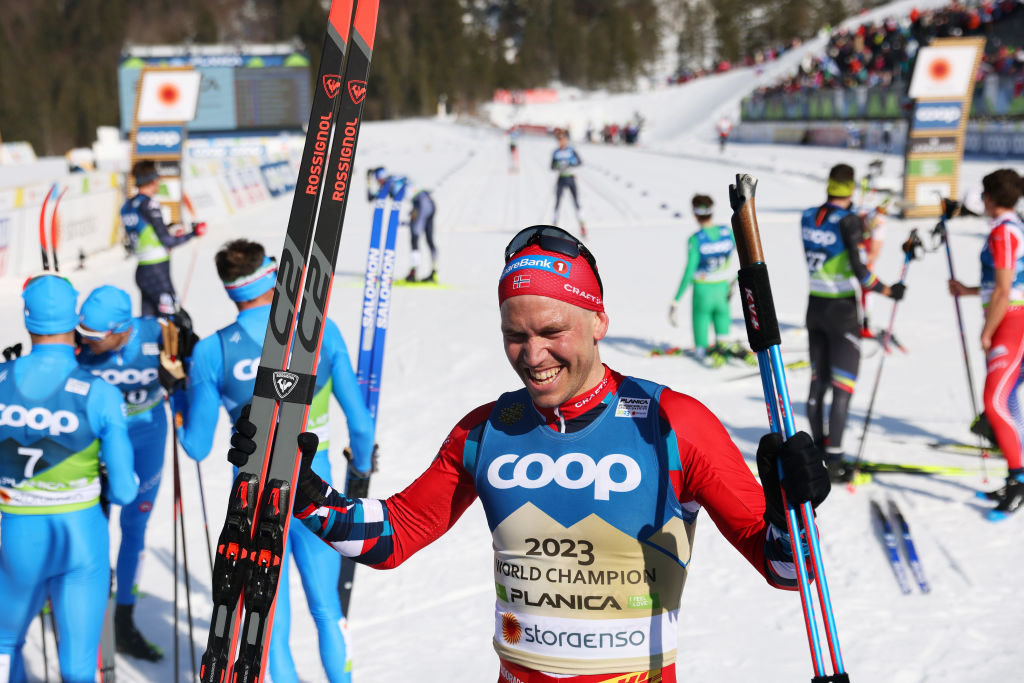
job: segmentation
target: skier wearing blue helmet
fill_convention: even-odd
[[[22,654],[27,629],[48,598],[54,610],[62,680],[69,683],[93,682],[110,578],[108,529],[100,497],[122,506],[135,499],[138,487],[131,465],[132,451],[125,422],[123,397],[115,388],[79,367],[75,354],[76,305],[78,293],[66,279],[53,273],[30,278],[23,291],[25,324],[33,345],[30,354],[0,366],[0,557],[0,680],[23,681],[26,676]],[[106,480],[100,478],[101,466],[105,467]]]
[[[164,403],[166,392],[160,381],[160,362],[161,326],[157,318],[151,316],[133,317],[131,299],[128,293],[114,286],[104,285],[94,290],[82,304],[76,329],[83,343],[78,360],[83,369],[117,387],[125,399],[128,431],[133,450],[134,470],[140,481],[139,495],[120,511],[121,542],[117,556],[115,630],[118,653],[155,662],[162,658],[161,649],[146,640],[136,627],[133,616],[136,599],[139,568],[144,547],[146,529],[159,488],[166,447],[167,419]],[[179,334],[178,355],[189,356],[189,343],[194,337],[187,322],[181,324],[186,332]],[[185,321],[186,317],[175,315],[176,320]]]

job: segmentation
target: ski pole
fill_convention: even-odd
[[[173,610],[174,614],[173,643],[174,656],[173,661],[173,679],[175,683],[180,682],[179,659],[179,630],[178,626],[179,618],[179,600],[178,595],[179,591],[178,570],[178,501],[177,476],[177,468],[175,468],[174,487],[174,497],[172,511],[173,524],[172,529],[173,540],[172,563],[174,576],[173,581]]]
[[[736,174],[736,184],[729,187],[733,230],[740,262],[738,280],[749,345],[757,354],[771,430],[790,439],[796,432],[780,348],[781,339],[766,265],[764,260],[754,204],[757,179],[748,174]],[[811,502],[802,503],[800,512],[814,570],[821,613],[824,624],[834,673],[826,675],[807,568],[801,542],[801,529],[796,507],[791,506],[782,490],[782,499],[787,511],[787,528],[798,579],[801,601],[814,672],[812,683],[848,683],[849,677],[844,668]],[[779,472],[780,482],[784,475],[780,463]]]
[[[40,626],[40,631],[42,643],[42,649],[44,668],[44,679],[45,683],[49,683],[49,661],[46,637],[45,612],[41,612],[39,616]]]
[[[963,359],[966,372],[972,411],[972,420],[977,419],[980,414],[976,398],[974,381],[970,363],[960,303],[960,296],[954,294],[953,298]],[[944,244],[950,280],[955,280],[953,260],[948,236],[947,221],[959,209],[959,205],[954,201],[943,200],[941,216],[933,231],[933,235],[937,236]],[[982,450],[982,459],[983,469],[987,469],[987,460],[989,456],[989,452],[985,445],[984,437],[979,435],[978,440]],[[987,481],[987,470],[983,478]]]
[[[863,430],[856,460],[853,467],[853,477],[848,487],[852,492],[853,488],[853,482],[859,472],[865,449],[866,439],[872,416],[874,403],[876,398],[886,357],[889,353],[889,343],[899,302],[895,300],[890,316],[890,320],[883,339],[883,350],[876,373],[875,380],[865,418]],[[903,243],[904,259],[899,280],[901,284],[905,281],[910,262],[916,257],[917,248],[924,248],[916,229],[912,229],[908,239]]]
[[[190,596],[191,592],[187,553],[187,547],[182,502],[180,480],[179,453],[176,430],[172,430],[173,460],[174,476],[175,534],[175,550],[177,546],[177,535],[180,529],[185,586],[185,594],[189,636],[189,650],[192,672],[192,681],[197,680],[193,626],[193,622]],[[177,643],[178,639],[177,628],[177,608],[175,614],[175,665],[177,669]],[[175,584],[175,594],[177,594],[177,578]]]
[[[206,500],[200,465],[200,461],[195,461],[200,499],[202,513],[209,561],[210,565],[211,577],[213,576],[213,567],[214,557],[212,544],[208,520]]]

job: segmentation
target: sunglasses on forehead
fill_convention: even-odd
[[[106,338],[112,334],[112,330],[99,331],[90,329],[85,327],[81,324],[77,324],[75,330],[83,339],[91,341],[100,341]]]
[[[535,225],[523,229],[515,235],[505,248],[504,256],[506,264],[518,253],[529,246],[536,245],[545,250],[563,255],[573,259],[581,255],[588,264],[598,283],[601,295],[603,296],[603,284],[596,265],[596,259],[586,246],[570,233],[558,227],[549,225]]]

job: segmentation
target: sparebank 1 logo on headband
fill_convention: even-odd
[[[915,108],[913,126],[914,130],[953,129],[958,128],[963,114],[963,105],[957,101],[944,101],[940,102],[919,102]]]
[[[501,279],[503,279],[510,274],[525,269],[539,270],[552,273],[569,280],[571,273],[572,264],[567,261],[555,257],[534,255],[535,256],[522,256],[514,259],[507,264],[502,272]]]

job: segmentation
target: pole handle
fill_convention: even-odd
[[[781,343],[781,337],[758,228],[754,203],[757,179],[748,174],[736,174],[736,184],[729,187],[730,203],[733,209],[732,223],[741,267],[738,272],[738,283],[749,345],[754,352],[759,352]]]
[[[763,254],[754,205],[754,198],[758,181],[754,176],[747,174],[736,174],[736,184],[729,186],[730,203],[733,210],[732,223],[741,267],[746,267],[758,263],[764,263]]]

